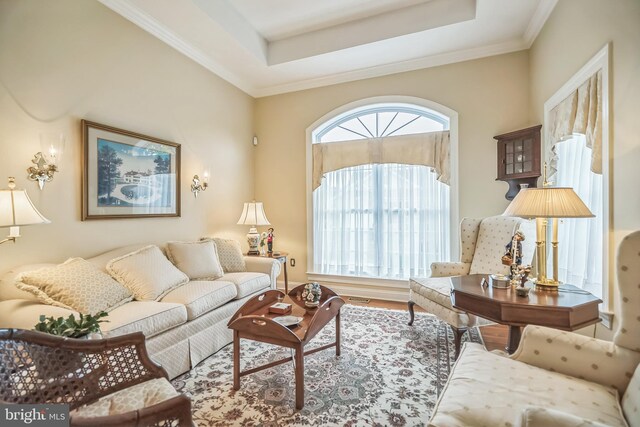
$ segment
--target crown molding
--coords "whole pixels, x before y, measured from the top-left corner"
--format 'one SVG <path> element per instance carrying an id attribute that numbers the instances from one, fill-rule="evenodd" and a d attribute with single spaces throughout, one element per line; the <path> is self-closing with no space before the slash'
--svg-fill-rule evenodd
<path id="1" fill-rule="evenodd" d="M 99 0 L 102 4 L 135 24 L 149 33 L 215 74 L 248 94 L 255 97 L 255 89 L 252 84 L 240 78 L 218 62 L 202 51 L 180 37 L 166 27 L 151 16 L 127 0 Z"/>
<path id="2" fill-rule="evenodd" d="M 460 62 L 524 50 L 529 48 L 522 38 L 497 44 L 424 57 L 400 62 L 375 66 L 363 69 L 340 73 L 318 78 L 302 80 L 296 82 L 259 88 L 255 90 L 255 97 L 266 97 L 285 93 L 310 89 L 353 81 L 377 77 Z"/>
<path id="3" fill-rule="evenodd" d="M 528 48 L 530 48 L 557 4 L 559 0 L 541 0 L 538 5 L 533 15 L 523 36 L 523 38 Z"/>

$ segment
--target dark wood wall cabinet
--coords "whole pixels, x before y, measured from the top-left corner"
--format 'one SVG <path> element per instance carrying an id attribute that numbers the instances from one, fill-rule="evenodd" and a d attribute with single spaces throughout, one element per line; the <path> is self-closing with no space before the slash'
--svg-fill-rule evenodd
<path id="1" fill-rule="evenodd" d="M 505 195 L 507 200 L 512 200 L 516 196 L 523 184 L 529 187 L 537 187 L 537 181 L 541 174 L 541 164 L 540 133 L 541 125 L 531 127 L 499 135 L 493 137 L 497 140 L 497 176 L 496 180 L 504 181 L 509 184 L 509 189 Z"/>

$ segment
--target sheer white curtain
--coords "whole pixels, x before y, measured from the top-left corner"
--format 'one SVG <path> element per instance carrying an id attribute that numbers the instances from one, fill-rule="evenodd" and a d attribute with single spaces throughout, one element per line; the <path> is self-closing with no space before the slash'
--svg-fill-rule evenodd
<path id="1" fill-rule="evenodd" d="M 553 178 L 556 186 L 567 187 L 572 187 L 593 213 L 596 218 L 572 219 L 565 219 L 561 221 L 559 229 L 559 280 L 582 288 L 597 296 L 602 298 L 603 216 L 603 176 L 591 171 L 592 156 L 591 149 L 586 146 L 586 139 L 584 135 L 573 134 L 572 138 L 561 142 L 556 145 L 556 152 L 558 156 L 557 172 Z"/>
<path id="2" fill-rule="evenodd" d="M 448 260 L 450 256 L 450 235 L 449 187 L 436 179 L 436 175 L 428 167 L 397 164 L 376 164 L 346 168 L 326 174 L 324 182 L 313 194 L 314 212 L 314 272 L 324 274 L 362 276 L 398 279 L 405 279 L 411 276 L 427 276 L 431 262 Z"/>

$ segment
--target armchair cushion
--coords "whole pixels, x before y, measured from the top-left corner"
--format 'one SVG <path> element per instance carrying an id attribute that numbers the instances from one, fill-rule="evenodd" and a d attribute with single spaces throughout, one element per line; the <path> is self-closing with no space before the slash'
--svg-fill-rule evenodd
<path id="1" fill-rule="evenodd" d="M 431 278 L 456 276 L 463 275 L 468 275 L 470 269 L 471 263 L 465 262 L 435 262 L 431 264 Z"/>
<path id="2" fill-rule="evenodd" d="M 518 427 L 547 427 L 551 426 L 558 427 L 583 427 L 587 426 L 592 427 L 607 427 L 607 425 L 563 412 L 547 408 L 537 407 L 530 407 L 524 411 Z"/>
<path id="3" fill-rule="evenodd" d="M 640 366 L 639 364 L 624 394 L 621 402 L 623 411 L 627 420 L 628 420 L 630 427 L 640 427 Z"/>
<path id="4" fill-rule="evenodd" d="M 588 337 L 574 333 L 566 332 L 544 327 L 529 325 L 524 330 L 520 345 L 516 351 L 511 357 L 516 360 L 551 371 L 554 371 L 603 385 L 616 388 L 621 394 L 625 391 L 634 371 L 640 360 L 640 354 L 616 345 L 611 342 Z"/>
<path id="5" fill-rule="evenodd" d="M 94 402 L 80 407 L 74 410 L 72 415 L 86 418 L 90 418 L 120 414 L 145 408 L 155 405 L 179 395 L 166 378 L 155 378 L 105 396 Z"/>
<path id="6" fill-rule="evenodd" d="M 516 426 L 524 409 L 533 406 L 551 408 L 589 421 L 601 423 L 608 426 L 625 426 L 618 399 L 618 393 L 614 388 L 608 387 L 549 371 L 488 352 L 479 344 L 466 343 L 435 408 L 429 426 Z"/>
<path id="7" fill-rule="evenodd" d="M 449 277 L 432 277 L 430 278 L 414 278 L 410 279 L 409 286 L 412 291 L 451 310 L 462 312 L 454 308 L 453 308 L 450 296 L 451 292 L 451 281 Z"/>

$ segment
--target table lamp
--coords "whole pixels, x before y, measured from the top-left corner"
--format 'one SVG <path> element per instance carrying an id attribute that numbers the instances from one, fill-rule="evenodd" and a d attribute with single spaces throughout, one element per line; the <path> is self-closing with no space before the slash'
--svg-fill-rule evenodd
<path id="1" fill-rule="evenodd" d="M 535 281 L 535 286 L 556 291 L 560 283 L 558 279 L 558 218 L 582 218 L 595 217 L 592 213 L 572 188 L 562 187 L 550 187 L 546 182 L 542 188 L 522 188 L 502 215 L 536 219 L 536 239 L 537 277 Z M 553 277 L 548 279 L 546 270 L 547 264 L 547 237 L 548 219 L 552 219 L 552 239 L 551 243 L 553 252 Z"/>
<path id="2" fill-rule="evenodd" d="M 19 228 L 21 226 L 50 223 L 34 206 L 25 190 L 15 190 L 15 178 L 9 177 L 8 189 L 0 190 L 0 228 L 5 227 L 10 227 L 9 231 L 9 235 L 5 240 L 0 240 L 0 244 L 8 242 L 15 242 L 18 237 L 20 237 Z"/>
<path id="3" fill-rule="evenodd" d="M 249 246 L 249 255 L 258 255 L 259 251 L 258 247 L 260 240 L 260 235 L 255 226 L 270 225 L 270 223 L 266 217 L 262 202 L 254 202 L 245 202 L 241 215 L 237 223 L 239 225 L 250 225 L 249 233 L 246 235 Z"/>

